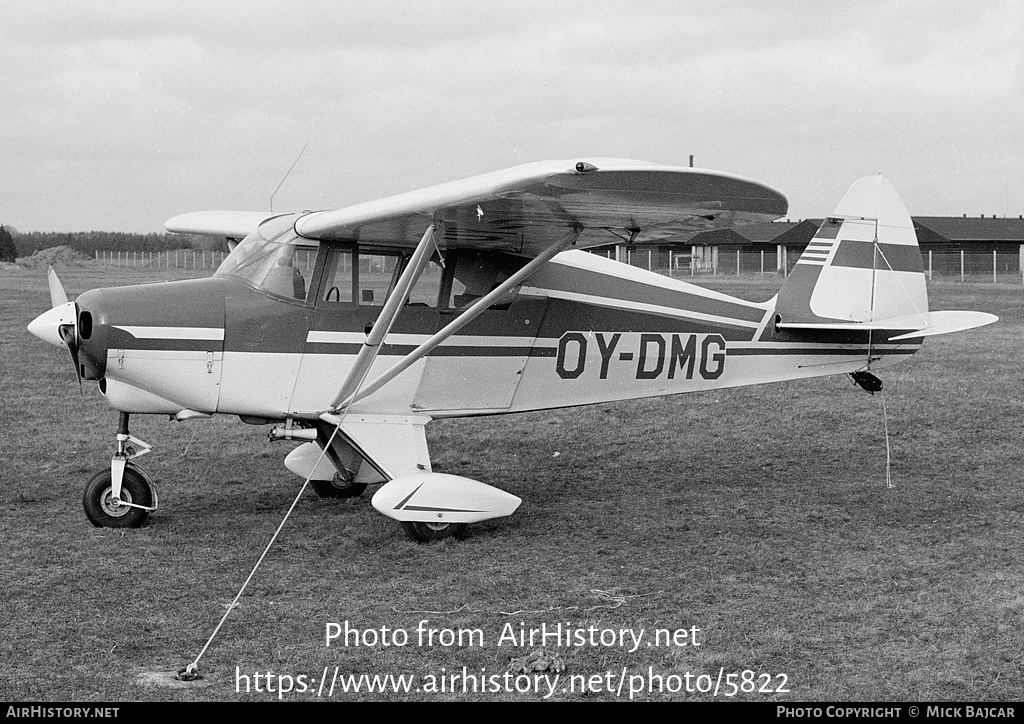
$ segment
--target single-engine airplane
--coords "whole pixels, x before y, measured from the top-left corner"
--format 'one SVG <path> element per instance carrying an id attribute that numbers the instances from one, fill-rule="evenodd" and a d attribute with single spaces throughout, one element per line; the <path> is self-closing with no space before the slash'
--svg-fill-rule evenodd
<path id="1" fill-rule="evenodd" d="M 232 251 L 211 278 L 92 290 L 71 301 L 50 269 L 51 309 L 30 323 L 29 331 L 46 342 L 69 348 L 79 380 L 93 380 L 120 417 L 112 462 L 88 482 L 82 499 L 88 519 L 97 526 L 138 527 L 157 506 L 156 487 L 134 460 L 152 449 L 128 431 L 131 414 L 165 414 L 179 420 L 229 413 L 250 424 L 274 424 L 269 437 L 302 442 L 284 460 L 288 469 L 309 481 L 321 497 L 354 497 L 379 484 L 371 503 L 421 541 L 451 536 L 467 524 L 512 514 L 521 499 L 484 483 L 431 470 L 424 428 L 431 419 L 519 412 L 848 373 L 868 391 L 881 386 L 871 371 L 903 360 L 920 348 L 924 337 L 986 325 L 997 318 L 980 312 L 930 312 L 915 228 L 889 182 L 877 175 L 855 183 L 803 253 L 776 297 L 764 303 L 748 302 L 582 251 L 590 247 L 688 238 L 698 231 L 782 217 L 788 209 L 784 195 L 755 181 L 719 172 L 613 159 L 539 162 L 336 210 L 284 214 L 212 211 L 183 214 L 166 221 L 168 231 L 226 238 Z"/>

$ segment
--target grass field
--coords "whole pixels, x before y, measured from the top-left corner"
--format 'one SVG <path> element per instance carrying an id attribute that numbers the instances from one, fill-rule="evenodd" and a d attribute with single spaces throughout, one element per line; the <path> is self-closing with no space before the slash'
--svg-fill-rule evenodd
<path id="1" fill-rule="evenodd" d="M 88 382 L 81 397 L 66 354 L 31 338 L 24 326 L 49 305 L 43 270 L 0 273 L 1 415 L 6 453 L 0 509 L 4 635 L 0 665 L 0 701 L 275 700 L 279 693 L 235 692 L 237 673 L 293 676 L 293 700 L 313 699 L 322 674 L 415 675 L 414 687 L 441 689 L 439 675 L 501 676 L 542 647 L 561 676 L 555 700 L 613 700 L 646 681 L 638 699 L 703 700 L 713 695 L 685 690 L 730 681 L 768 691 L 738 692 L 738 700 L 1019 700 L 1024 686 L 1024 513 L 1021 372 L 1024 330 L 1021 286 L 933 285 L 932 309 L 975 309 L 1000 314 L 1000 324 L 931 340 L 908 363 L 882 371 L 892 444 L 892 490 L 886 487 L 882 402 L 841 377 L 541 413 L 431 423 L 427 432 L 436 469 L 484 480 L 524 498 L 515 516 L 472 526 L 464 539 L 418 546 L 362 499 L 324 501 L 307 490 L 278 542 L 199 665 L 205 685 L 179 689 L 140 685 L 139 674 L 180 669 L 196 657 L 302 484 L 281 465 L 292 444 L 266 442 L 265 431 L 228 418 L 182 423 L 137 416 L 131 432 L 157 447 L 141 464 L 158 479 L 161 509 L 144 528 L 125 531 L 92 528 L 79 503 L 86 479 L 110 461 L 117 417 Z M 560 624 L 649 636 L 640 647 L 515 645 L 501 634 Z M 168 271 L 118 270 L 87 265 L 58 269 L 71 297 L 93 287 L 162 279 Z M 539 700 L 548 691 L 463 693 L 460 677 L 456 692 L 340 693 L 333 700 Z M 365 632 L 404 631 L 407 645 L 325 646 L 326 626 L 344 622 Z M 715 288 L 749 298 L 767 299 L 780 282 L 717 278 Z M 419 645 L 417 630 L 480 631 L 461 645 Z M 687 630 L 670 645 L 648 646 L 657 630 Z"/>

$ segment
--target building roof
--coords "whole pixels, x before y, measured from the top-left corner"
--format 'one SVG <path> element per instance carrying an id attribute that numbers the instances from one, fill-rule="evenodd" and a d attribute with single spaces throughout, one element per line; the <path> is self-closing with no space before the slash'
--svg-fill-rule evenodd
<path id="1" fill-rule="evenodd" d="M 922 248 L 960 248 L 964 246 L 995 248 L 1011 244 L 1024 244 L 1024 217 L 972 217 L 912 216 L 919 243 Z M 771 222 L 761 222 L 702 232 L 670 242 L 663 241 L 652 245 L 638 244 L 637 248 L 657 247 L 664 248 L 696 246 L 714 246 L 783 245 L 803 248 L 814 236 L 824 219 L 805 219 L 800 221 L 787 220 Z"/>
<path id="2" fill-rule="evenodd" d="M 921 246 L 958 246 L 964 244 L 992 244 L 1007 243 L 1024 244 L 1024 218 L 913 216 L 912 220 Z M 707 246 L 717 245 L 758 244 L 804 246 L 813 238 L 823 219 L 806 219 L 799 222 L 785 221 L 745 225 L 726 230 L 718 230 L 698 233 L 680 244 Z"/>
<path id="3" fill-rule="evenodd" d="M 914 216 L 915 227 L 924 227 L 952 241 L 1010 241 L 1024 243 L 1024 218 L 988 217 L 956 217 Z"/>
<path id="4" fill-rule="evenodd" d="M 806 245 L 812 239 L 817 232 L 822 222 L 822 219 L 806 219 L 792 225 L 789 229 L 785 230 L 771 241 L 774 244 L 789 245 Z"/>

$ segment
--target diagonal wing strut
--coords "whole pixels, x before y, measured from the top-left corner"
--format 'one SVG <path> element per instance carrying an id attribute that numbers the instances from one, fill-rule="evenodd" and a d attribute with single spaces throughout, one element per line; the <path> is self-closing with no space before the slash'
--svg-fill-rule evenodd
<path id="1" fill-rule="evenodd" d="M 374 393 L 429 353 L 489 308 L 509 291 L 529 277 L 552 258 L 573 245 L 583 229 L 574 228 L 531 260 L 523 267 L 467 309 L 455 319 L 371 382 L 362 387 L 357 382 L 362 378 L 355 375 L 356 369 L 351 372 L 333 402 L 330 410 L 321 415 L 322 420 L 336 424 L 340 422 L 338 415 L 355 402 Z M 424 236 L 417 250 L 429 239 L 433 230 L 433 225 Z M 385 316 L 386 306 L 370 334 L 377 330 L 377 326 Z M 379 342 L 372 353 L 374 359 L 380 347 Z M 392 297 L 399 296 L 397 287 Z M 368 370 L 372 357 L 365 365 Z M 394 321 L 393 317 L 388 320 L 389 325 Z M 356 368 L 360 364 L 357 357 Z M 386 334 L 386 329 L 380 338 Z"/>
<path id="2" fill-rule="evenodd" d="M 385 304 L 358 353 L 353 366 L 343 383 L 334 403 L 335 408 L 339 400 L 343 400 L 353 395 L 358 389 L 383 346 L 384 341 L 406 301 L 410 291 L 420 276 L 430 258 L 428 250 L 432 243 L 432 238 L 436 230 L 437 224 L 431 224 L 423 235 L 410 260 Z"/>

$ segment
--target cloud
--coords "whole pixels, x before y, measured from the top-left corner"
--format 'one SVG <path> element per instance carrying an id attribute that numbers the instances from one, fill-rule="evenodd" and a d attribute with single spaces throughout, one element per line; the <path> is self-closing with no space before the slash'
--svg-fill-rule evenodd
<path id="1" fill-rule="evenodd" d="M 19 229 L 78 228 L 87 221 L 103 228 L 153 230 L 173 212 L 216 206 L 261 208 L 305 142 L 311 145 L 275 202 L 297 207 L 342 205 L 527 161 L 592 154 L 683 164 L 695 153 L 698 164 L 759 178 L 784 190 L 798 215 L 826 214 L 856 176 L 883 170 L 905 184 L 910 208 L 924 201 L 953 212 L 972 199 L 959 191 L 962 181 L 984 169 L 987 192 L 1006 198 L 1005 174 L 1020 174 L 1021 14 L 1010 1 L 967 6 L 954 2 L 764 3 L 460 2 L 433 3 L 135 2 L 8 3 L 0 34 L 1 92 L 6 101 L 0 113 L 1 159 L 19 175 L 0 182 L 5 212 Z M 933 191 L 919 202 L 912 188 L 919 185 Z"/>

